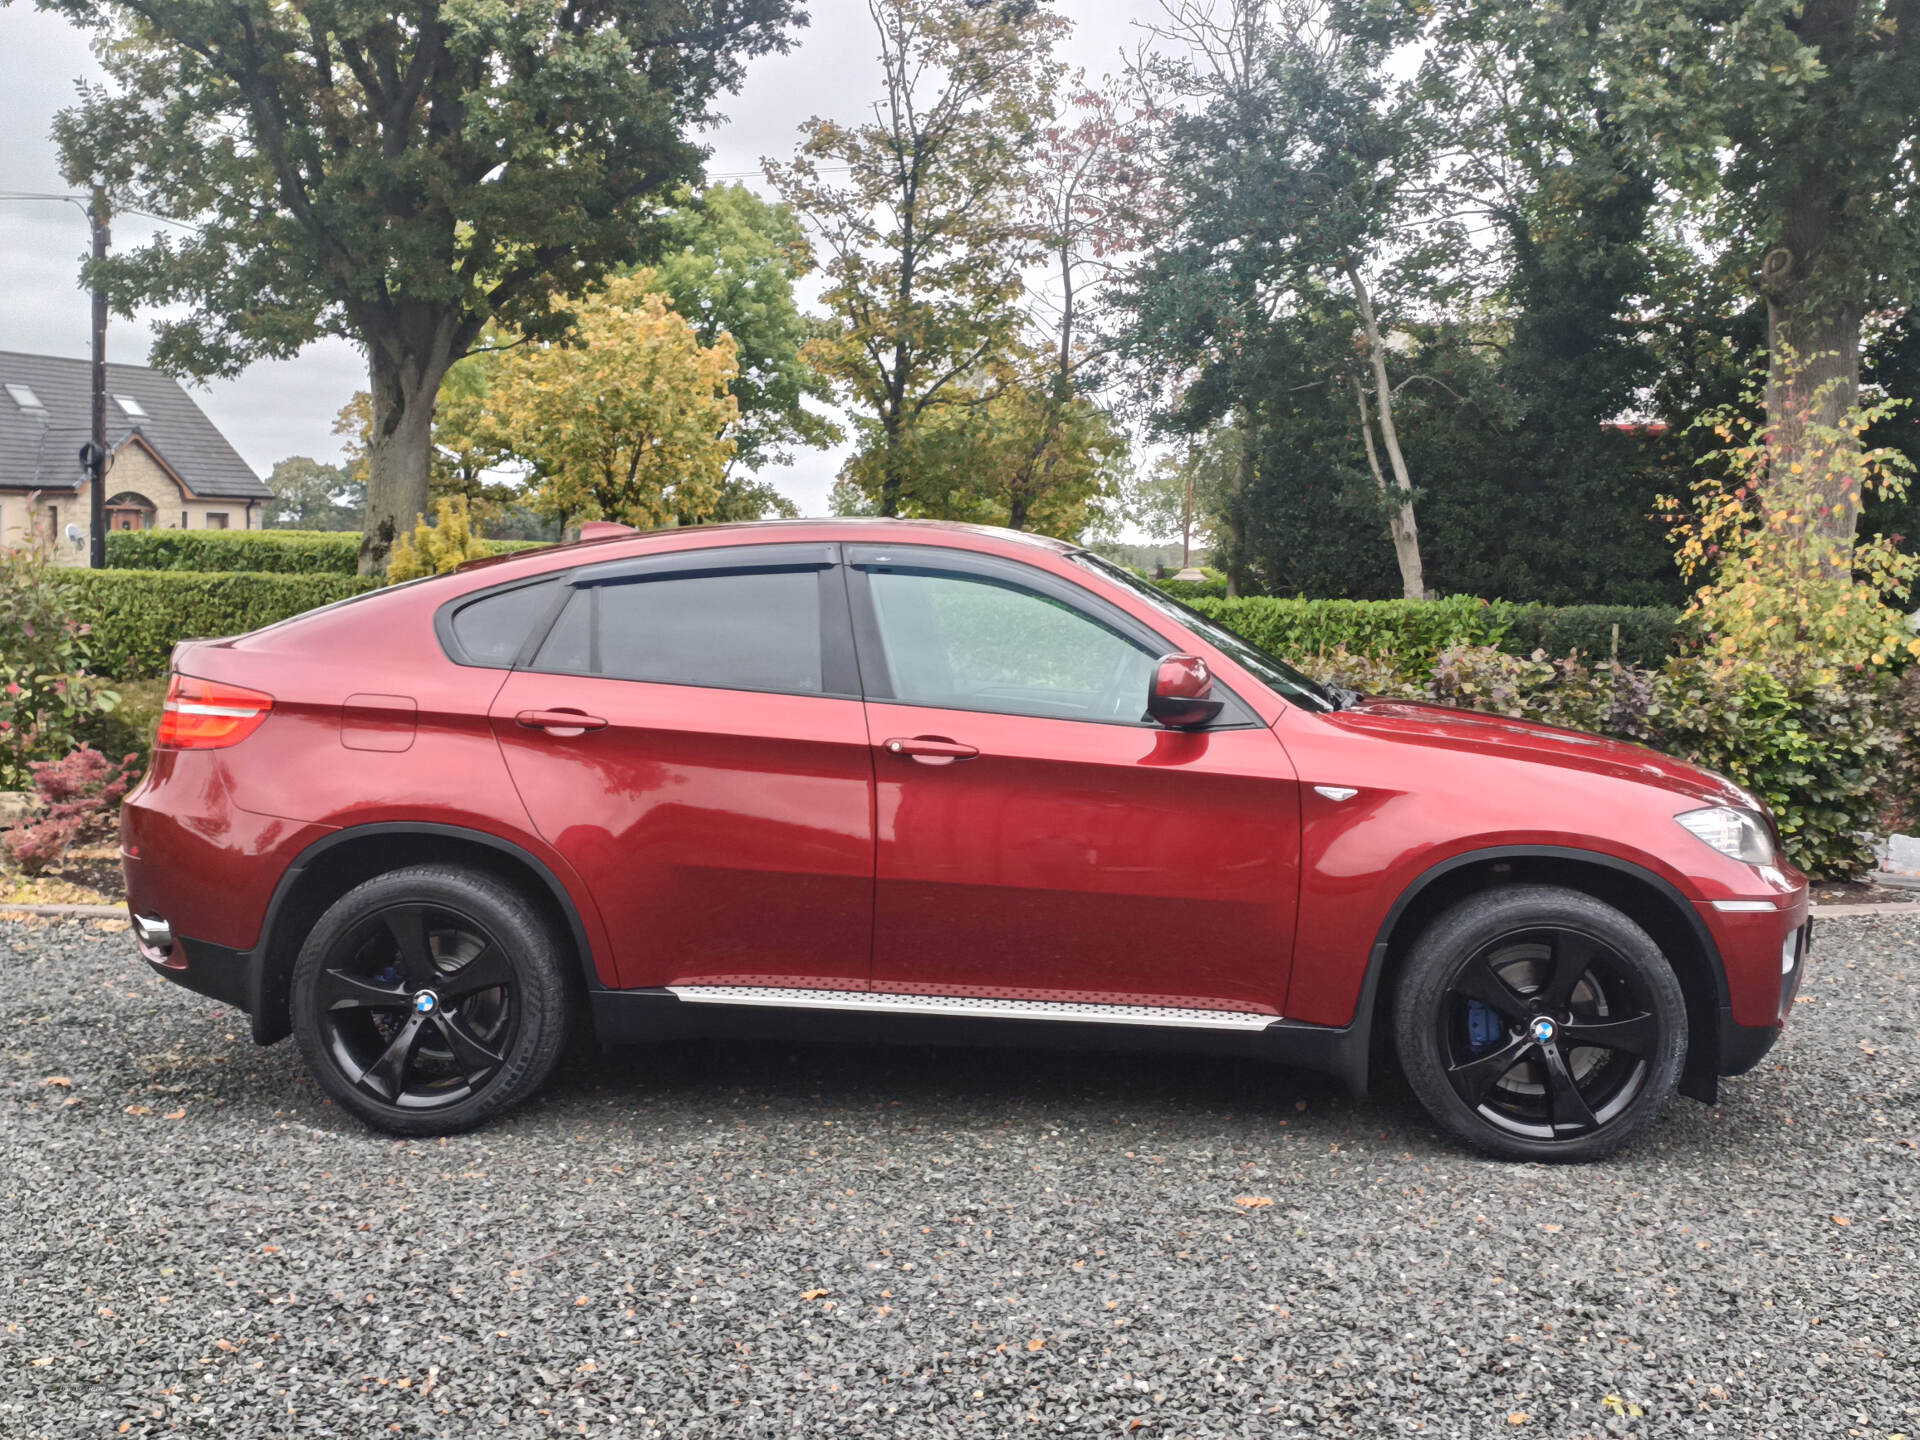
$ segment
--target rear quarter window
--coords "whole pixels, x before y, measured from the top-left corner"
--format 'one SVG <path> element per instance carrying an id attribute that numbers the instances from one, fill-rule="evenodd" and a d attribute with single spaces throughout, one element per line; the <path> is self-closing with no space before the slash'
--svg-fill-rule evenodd
<path id="1" fill-rule="evenodd" d="M 556 576 L 478 597 L 454 608 L 445 628 L 456 660 L 473 665 L 509 668 L 535 624 L 543 618 L 555 595 Z"/>

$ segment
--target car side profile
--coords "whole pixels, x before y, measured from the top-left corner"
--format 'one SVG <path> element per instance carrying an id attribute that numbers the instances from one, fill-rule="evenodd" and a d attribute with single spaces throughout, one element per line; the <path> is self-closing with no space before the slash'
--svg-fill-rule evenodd
<path id="1" fill-rule="evenodd" d="M 151 770 L 124 806 L 122 850 L 139 953 L 162 976 L 247 1011 L 258 1043 L 293 1036 L 328 1095 L 373 1125 L 399 1134 L 441 1134 L 487 1121 L 538 1089 L 585 1021 L 609 1045 L 724 1033 L 1216 1050 L 1322 1070 L 1364 1094 L 1371 1074 L 1396 1062 L 1428 1112 L 1451 1134 L 1506 1158 L 1594 1159 L 1641 1133 L 1676 1090 L 1702 1100 L 1767 1054 L 1792 1008 L 1810 939 L 1806 881 L 1784 858 L 1764 804 L 1729 781 L 1653 751 L 1545 725 L 1332 691 L 1085 549 L 1029 535 L 933 522 L 835 519 L 614 534 L 483 562 L 344 601 L 247 635 L 179 646 Z"/>

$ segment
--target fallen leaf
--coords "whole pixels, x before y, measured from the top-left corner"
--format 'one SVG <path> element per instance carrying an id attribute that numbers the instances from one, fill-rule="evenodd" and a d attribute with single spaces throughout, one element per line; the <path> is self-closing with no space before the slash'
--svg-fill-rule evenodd
<path id="1" fill-rule="evenodd" d="M 803 1292 L 802 1299 L 805 1301 L 812 1301 L 823 1298 L 831 1293 L 829 1289 L 813 1289 Z"/>
<path id="2" fill-rule="evenodd" d="M 1039 1351 L 1044 1347 L 1045 1343 L 1044 1339 L 1039 1337 L 1035 1337 L 1028 1342 L 1027 1348 L 1030 1353 Z"/>
<path id="3" fill-rule="evenodd" d="M 1234 1198 L 1234 1203 L 1244 1209 L 1252 1209 L 1269 1208 L 1275 1203 L 1270 1196 L 1243 1195 Z"/>
<path id="4" fill-rule="evenodd" d="M 1544 1232 L 1553 1234 L 1562 1233 L 1563 1227 L 1559 1224 L 1551 1223 L 1543 1226 Z"/>
<path id="5" fill-rule="evenodd" d="M 239 1348 L 231 1341 L 223 1338 L 216 1341 L 216 1348 L 229 1353 L 236 1351 Z"/>
<path id="6" fill-rule="evenodd" d="M 124 1114 L 143 1116 L 152 1114 L 151 1108 L 143 1105 L 130 1105 L 125 1107 Z"/>
<path id="7" fill-rule="evenodd" d="M 168 1112 L 162 1117 L 168 1120 L 180 1120 L 185 1118 L 186 1110 L 182 1108 L 171 1112 Z"/>
<path id="8" fill-rule="evenodd" d="M 61 1075 L 53 1075 L 45 1078 L 42 1083 L 46 1086 L 55 1086 L 71 1088 L 73 1082 L 69 1077 Z"/>
<path id="9" fill-rule="evenodd" d="M 1509 1412 L 1506 1418 L 1509 1424 L 1516 1427 L 1526 1423 L 1532 1418 L 1527 1412 Z"/>
<path id="10" fill-rule="evenodd" d="M 1833 1214 L 1830 1218 L 1835 1225 L 1842 1226 L 1849 1226 L 1851 1222 L 1849 1218 L 1838 1214 Z"/>
<path id="11" fill-rule="evenodd" d="M 44 1368 L 50 1366 L 54 1363 L 54 1357 L 49 1356 L 40 1358 L 33 1359 L 30 1363 L 34 1368 Z"/>

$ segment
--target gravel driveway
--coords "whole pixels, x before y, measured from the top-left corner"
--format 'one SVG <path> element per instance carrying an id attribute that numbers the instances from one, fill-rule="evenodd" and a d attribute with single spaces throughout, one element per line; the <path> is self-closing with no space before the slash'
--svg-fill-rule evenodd
<path id="1" fill-rule="evenodd" d="M 324 1104 L 290 1046 L 254 1049 L 240 1018 L 146 976 L 126 935 L 75 922 L 0 922 L 0 1435 L 672 1435 L 1519 1435 L 1920 1436 L 1920 923 L 1904 920 L 1824 922 L 1797 1026 L 1758 1074 L 1730 1082 L 1717 1111 L 1677 1101 L 1649 1140 L 1602 1167 L 1558 1168 L 1496 1164 L 1455 1150 L 1403 1094 L 1356 1105 L 1323 1081 L 1249 1063 L 1003 1052 L 701 1045 L 574 1066 L 545 1097 L 494 1129 L 441 1143 L 381 1139 Z"/>

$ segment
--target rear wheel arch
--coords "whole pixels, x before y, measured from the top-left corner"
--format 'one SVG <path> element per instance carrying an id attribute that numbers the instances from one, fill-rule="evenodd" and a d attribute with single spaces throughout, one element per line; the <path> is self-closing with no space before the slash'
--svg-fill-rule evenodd
<path id="1" fill-rule="evenodd" d="M 1712 1103 L 1719 1070 L 1719 1017 L 1729 998 L 1718 949 L 1697 910 L 1673 884 L 1644 867 L 1603 853 L 1561 847 L 1515 846 L 1483 849 L 1449 858 L 1425 870 L 1399 897 L 1381 925 L 1374 950 L 1378 972 L 1372 988 L 1371 1054 L 1376 1060 L 1392 1056 L 1391 1012 L 1401 973 L 1415 940 L 1436 918 L 1470 895 L 1506 885 L 1547 884 L 1580 891 L 1613 906 L 1640 925 L 1662 950 L 1680 983 L 1687 1009 L 1689 1044 L 1680 1093 Z"/>
<path id="2" fill-rule="evenodd" d="M 327 908 L 363 881 L 390 870 L 433 862 L 468 866 L 510 882 L 555 923 L 570 945 L 583 987 L 601 989 L 591 941 L 575 901 L 552 869 L 517 843 L 486 832 L 429 822 L 381 822 L 349 827 L 320 838 L 299 855 L 283 875 L 268 906 L 256 952 L 258 975 L 252 1037 L 260 1044 L 270 1044 L 291 1034 L 290 982 L 304 939 Z"/>

